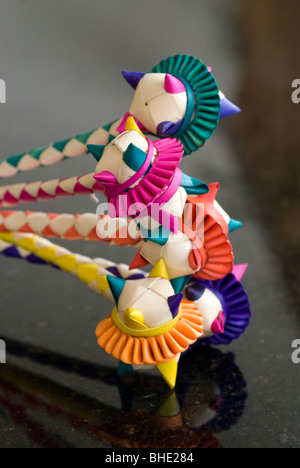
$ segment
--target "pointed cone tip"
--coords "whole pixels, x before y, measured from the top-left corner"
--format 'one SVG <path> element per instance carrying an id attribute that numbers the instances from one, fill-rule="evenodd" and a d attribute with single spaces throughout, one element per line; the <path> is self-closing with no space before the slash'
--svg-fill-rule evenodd
<path id="1" fill-rule="evenodd" d="M 241 109 L 230 101 L 230 100 L 225 97 L 220 101 L 221 108 L 220 113 L 220 119 L 232 116 L 236 114 L 241 113 Z"/>
<path id="2" fill-rule="evenodd" d="M 108 275 L 107 278 L 108 283 L 114 299 L 116 305 L 118 305 L 118 301 L 121 294 L 123 290 L 126 283 L 127 282 L 123 279 Z"/>
<path id="3" fill-rule="evenodd" d="M 126 364 L 121 361 L 119 363 L 118 371 L 118 375 L 119 377 L 127 375 L 132 373 L 135 372 L 133 366 L 129 364 Z"/>
<path id="4" fill-rule="evenodd" d="M 130 265 L 129 270 L 133 270 L 139 268 L 140 268 L 149 264 L 149 262 L 142 257 L 139 251 L 134 258 L 131 264 Z"/>
<path id="5" fill-rule="evenodd" d="M 111 172 L 105 171 L 94 175 L 94 179 L 101 183 L 116 183 L 117 181 L 115 177 Z"/>
<path id="6" fill-rule="evenodd" d="M 136 89 L 140 81 L 146 73 L 136 72 L 129 71 L 125 70 L 126 71 L 122 71 L 122 74 L 125 79 L 133 89 Z"/>
<path id="7" fill-rule="evenodd" d="M 105 145 L 94 145 L 90 144 L 92 145 L 87 145 L 87 147 L 89 151 L 94 157 L 98 162 L 99 162 L 102 157 L 106 147 Z"/>
<path id="8" fill-rule="evenodd" d="M 233 268 L 232 274 L 235 276 L 238 281 L 240 281 L 242 280 L 249 265 L 247 264 L 243 264 L 239 265 L 235 265 Z"/>
<path id="9" fill-rule="evenodd" d="M 145 136 L 140 129 L 135 120 L 131 115 L 129 118 L 128 116 L 126 123 L 126 128 L 125 126 L 126 131 L 135 131 L 145 138 L 146 138 Z"/>
<path id="10" fill-rule="evenodd" d="M 225 327 L 225 318 L 224 313 L 222 310 L 219 315 L 215 321 L 213 323 L 211 329 L 214 334 L 220 334 L 224 333 Z"/>
<path id="11" fill-rule="evenodd" d="M 230 233 L 235 231 L 242 227 L 243 227 L 243 222 L 237 220 L 231 219 L 230 218 L 229 226 L 228 224 L 229 230 Z"/>
<path id="12" fill-rule="evenodd" d="M 173 317 L 174 318 L 178 315 L 179 311 L 180 305 L 183 299 L 183 294 L 182 292 L 168 298 L 168 301 L 169 307 Z"/>
<path id="13" fill-rule="evenodd" d="M 167 270 L 166 265 L 162 257 L 156 264 L 152 270 L 149 276 L 149 278 L 155 278 L 153 277 L 168 279 L 169 281 L 169 276 Z"/>
<path id="14" fill-rule="evenodd" d="M 173 360 L 167 363 L 158 364 L 157 367 L 162 376 L 167 383 L 170 387 L 172 389 L 174 389 L 176 384 L 178 368 L 178 364 L 176 360 Z"/>
<path id="15" fill-rule="evenodd" d="M 184 84 L 184 83 L 174 76 L 169 74 L 166 74 L 164 87 L 166 92 L 170 93 L 171 94 L 178 94 L 184 92 L 186 92 L 186 88 Z"/>

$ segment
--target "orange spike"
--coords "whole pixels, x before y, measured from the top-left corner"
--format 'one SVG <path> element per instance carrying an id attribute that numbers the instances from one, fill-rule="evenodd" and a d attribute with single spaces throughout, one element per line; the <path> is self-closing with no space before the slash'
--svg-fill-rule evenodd
<path id="1" fill-rule="evenodd" d="M 149 264 L 148 260 L 147 262 L 141 255 L 139 251 L 133 260 L 129 268 L 131 270 L 138 268 L 140 268 Z"/>

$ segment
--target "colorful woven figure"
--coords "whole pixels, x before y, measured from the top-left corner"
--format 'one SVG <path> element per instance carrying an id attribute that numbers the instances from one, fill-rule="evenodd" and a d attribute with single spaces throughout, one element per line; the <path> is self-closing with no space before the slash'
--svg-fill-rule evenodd
<path id="1" fill-rule="evenodd" d="M 201 61 L 193 57 L 185 55 L 178 55 L 169 58 L 156 65 L 150 73 L 123 72 L 124 77 L 135 90 L 135 93 L 130 111 L 125 113 L 124 117 L 112 123 L 88 132 L 83 133 L 45 147 L 39 148 L 13 156 L 0 163 L 0 178 L 15 176 L 18 172 L 29 171 L 41 166 L 49 166 L 68 158 L 74 158 L 88 152 L 88 145 L 94 144 L 101 145 L 107 145 L 111 140 L 124 131 L 127 117 L 133 115 L 143 130 L 160 137 L 170 136 L 178 137 L 182 142 L 187 155 L 201 147 L 212 134 L 218 123 L 219 118 L 227 117 L 241 111 L 228 100 L 218 88 L 210 69 L 205 66 Z"/>
<path id="2" fill-rule="evenodd" d="M 251 314 L 250 306 L 247 294 L 241 282 L 248 265 L 236 265 L 233 269 L 232 273 L 221 279 L 216 281 L 204 281 L 198 278 L 193 277 L 185 289 L 185 296 L 188 300 L 193 301 L 198 308 L 203 317 L 203 322 L 204 342 L 213 345 L 222 345 L 229 344 L 241 335 L 249 325 Z"/>
<path id="3" fill-rule="evenodd" d="M 67 196 L 104 194 L 108 202 L 98 206 L 97 213 L 65 214 L 28 211 L 0 210 L 0 251 L 2 255 L 23 259 L 32 263 L 47 264 L 71 274 L 115 305 L 113 313 L 98 324 L 96 334 L 99 346 L 120 361 L 119 372 L 122 375 L 142 367 L 156 367 L 172 389 L 176 385 L 179 357 L 199 340 L 206 344 L 228 344 L 242 334 L 248 325 L 251 315 L 248 297 L 240 281 L 247 266 L 234 266 L 233 248 L 229 240 L 230 233 L 241 227 L 242 223 L 231 218 L 216 200 L 220 184 L 214 183 L 209 185 L 182 172 L 180 165 L 183 157 L 203 146 L 216 129 L 219 119 L 239 112 L 238 108 L 229 102 L 219 90 L 210 69 L 193 57 L 179 55 L 164 60 L 149 73 L 123 72 L 124 77 L 135 90 L 132 106 L 122 119 L 106 127 L 48 147 L 14 157 L 0 164 L 0 177 L 7 177 L 43 165 L 50 165 L 67 157 L 74 157 L 89 150 L 98 162 L 94 172 L 85 175 L 52 180 L 0 186 L 0 206 L 4 208 Z M 52 243 L 49 238 L 102 242 L 122 246 L 134 246 L 139 249 L 130 266 L 114 263 L 102 258 L 89 258 Z M 149 275 L 138 268 L 149 264 L 154 268 Z M 156 139 L 148 138 L 150 132 Z"/>
<path id="4" fill-rule="evenodd" d="M 35 263 L 39 260 L 53 265 L 77 277 L 98 294 L 102 295 L 116 306 L 112 314 L 98 325 L 96 332 L 99 346 L 120 361 L 119 374 L 127 373 L 145 365 L 157 367 L 171 388 L 175 387 L 177 372 L 177 363 L 182 352 L 184 352 L 200 338 L 210 336 L 212 344 L 222 344 L 230 342 L 241 334 L 249 323 L 250 311 L 246 293 L 238 280 L 246 268 L 242 266 L 236 267 L 237 279 L 231 274 L 219 282 L 200 281 L 195 278 L 189 282 L 183 293 L 177 293 L 169 279 L 165 265 L 161 258 L 148 277 L 140 271 L 131 272 L 126 265 L 117 265 L 102 259 L 91 259 L 71 252 L 39 237 L 30 234 L 12 233 L 0 233 L 0 249 L 5 255 L 26 258 L 24 252 L 28 251 L 28 260 Z M 192 300 L 184 300 L 184 293 L 187 298 Z"/>
<path id="5" fill-rule="evenodd" d="M 233 263 L 232 247 L 228 239 L 230 219 L 214 201 L 218 186 L 214 185 L 210 188 L 204 183 L 183 174 L 179 167 L 183 153 L 182 146 L 178 140 L 170 139 L 154 142 L 145 137 L 136 125 L 133 119 L 129 118 L 127 122 L 126 131 L 114 140 L 108 147 L 90 146 L 90 150 L 99 161 L 96 170 L 95 178 L 101 186 L 109 202 L 108 210 L 111 218 L 128 217 L 134 218 L 144 240 L 132 265 L 133 268 L 140 267 L 148 263 L 155 265 L 161 257 L 165 263 L 169 277 L 173 280 L 198 273 L 201 278 L 214 280 L 221 278 L 232 271 Z"/>

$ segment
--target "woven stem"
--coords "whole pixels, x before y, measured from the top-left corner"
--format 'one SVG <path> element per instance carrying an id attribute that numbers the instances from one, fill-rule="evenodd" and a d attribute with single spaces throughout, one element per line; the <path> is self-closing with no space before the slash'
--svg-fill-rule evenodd
<path id="1" fill-rule="evenodd" d="M 39 167 L 50 166 L 62 161 L 66 159 L 78 157 L 88 152 L 87 145 L 91 144 L 100 145 L 107 145 L 111 139 L 116 137 L 119 133 L 116 129 L 120 122 L 120 120 L 111 124 L 101 127 L 89 132 L 79 134 L 74 137 L 40 148 L 36 148 L 30 151 L 16 155 L 10 157 L 0 163 L 0 178 L 8 178 L 16 175 L 21 172 L 27 172 Z"/>

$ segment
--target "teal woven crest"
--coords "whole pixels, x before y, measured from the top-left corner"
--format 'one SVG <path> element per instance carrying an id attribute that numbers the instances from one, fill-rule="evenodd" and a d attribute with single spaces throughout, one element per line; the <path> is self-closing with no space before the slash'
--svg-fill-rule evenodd
<path id="1" fill-rule="evenodd" d="M 204 145 L 207 140 L 211 137 L 217 127 L 220 116 L 220 104 L 219 89 L 215 79 L 204 64 L 198 59 L 192 56 L 184 55 L 176 55 L 176 56 L 165 59 L 153 68 L 152 73 L 168 73 L 182 80 L 186 87 L 190 86 L 190 90 L 187 88 L 188 97 L 193 95 L 193 102 L 188 98 L 188 112 L 193 104 L 194 108 L 190 122 L 184 121 L 176 136 L 181 140 L 186 154 L 190 154 Z"/>

